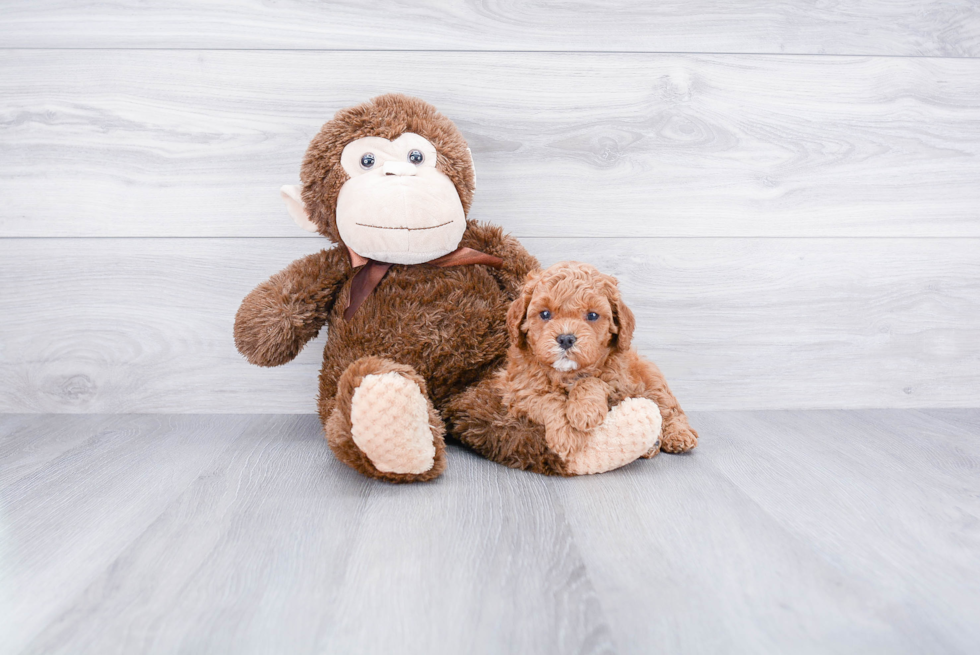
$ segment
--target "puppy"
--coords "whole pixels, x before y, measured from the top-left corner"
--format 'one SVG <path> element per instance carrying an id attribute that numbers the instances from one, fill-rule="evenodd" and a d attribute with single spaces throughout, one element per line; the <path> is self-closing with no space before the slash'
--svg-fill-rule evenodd
<path id="1" fill-rule="evenodd" d="M 697 446 L 697 436 L 656 365 L 643 359 L 630 345 L 636 319 L 621 299 L 615 279 L 584 263 L 564 262 L 530 274 L 519 298 L 513 302 L 506 317 L 511 343 L 505 368 L 452 401 L 447 413 L 453 434 L 485 456 L 507 465 L 559 476 L 603 472 L 629 463 L 640 457 L 652 457 L 661 449 L 668 452 L 684 452 Z"/>

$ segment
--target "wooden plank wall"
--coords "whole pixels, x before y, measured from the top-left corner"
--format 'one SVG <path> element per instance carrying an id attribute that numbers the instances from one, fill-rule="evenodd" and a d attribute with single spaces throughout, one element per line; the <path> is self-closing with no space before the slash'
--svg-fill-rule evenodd
<path id="1" fill-rule="evenodd" d="M 663 367 L 683 403 L 691 409 L 979 406 L 980 396 L 980 6 L 975 2 L 863 2 L 856 8 L 836 4 L 740 2 L 595 3 L 590 8 L 550 3 L 329 3 L 196 2 L 95 4 L 24 0 L 0 7 L 0 328 L 0 412 L 312 412 L 321 337 L 288 366 L 270 370 L 249 367 L 233 348 L 230 329 L 237 304 L 250 288 L 295 258 L 325 245 L 292 225 L 276 196 L 280 184 L 295 182 L 307 142 L 333 111 L 383 92 L 400 91 L 427 98 L 457 122 L 473 148 L 479 181 L 472 217 L 502 224 L 545 262 L 587 260 L 618 276 L 639 321 L 637 345 Z"/>

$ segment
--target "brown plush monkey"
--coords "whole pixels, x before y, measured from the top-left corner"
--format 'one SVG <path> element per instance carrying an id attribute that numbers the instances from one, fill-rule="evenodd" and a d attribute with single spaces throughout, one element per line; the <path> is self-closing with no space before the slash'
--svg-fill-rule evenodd
<path id="1" fill-rule="evenodd" d="M 329 445 L 339 459 L 368 476 L 395 482 L 431 480 L 445 470 L 444 423 L 439 411 L 453 398 L 500 366 L 509 343 L 505 317 L 528 272 L 538 267 L 537 261 L 499 228 L 466 219 L 474 189 L 474 169 L 465 140 L 452 122 L 422 100 L 393 94 L 338 112 L 311 142 L 301 169 L 302 190 L 285 186 L 282 192 L 290 213 L 299 224 L 330 239 L 335 246 L 296 261 L 251 292 L 244 300 L 235 319 L 235 344 L 253 365 L 276 366 L 289 362 L 325 324 L 329 332 L 320 375 L 318 409 Z"/>

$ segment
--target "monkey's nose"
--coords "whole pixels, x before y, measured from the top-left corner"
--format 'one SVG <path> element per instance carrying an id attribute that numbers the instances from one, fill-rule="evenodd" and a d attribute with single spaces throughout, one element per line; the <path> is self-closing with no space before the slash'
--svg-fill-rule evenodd
<path id="1" fill-rule="evenodd" d="M 564 350 L 569 350 L 575 343 L 577 339 L 575 335 L 571 334 L 561 334 L 556 337 L 557 344 Z"/>
<path id="2" fill-rule="evenodd" d="M 396 162 L 390 161 L 384 163 L 383 168 L 384 175 L 415 176 L 418 168 L 413 164 L 408 162 Z"/>

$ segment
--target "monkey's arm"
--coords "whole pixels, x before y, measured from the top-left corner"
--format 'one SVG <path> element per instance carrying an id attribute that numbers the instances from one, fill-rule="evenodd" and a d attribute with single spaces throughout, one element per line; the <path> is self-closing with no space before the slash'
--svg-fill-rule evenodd
<path id="1" fill-rule="evenodd" d="M 236 347 L 251 363 L 262 366 L 277 366 L 292 360 L 309 340 L 315 337 L 325 322 L 335 299 L 343 283 L 352 272 L 347 253 L 338 248 L 333 248 L 299 259 L 255 288 L 243 301 L 236 315 L 234 330 Z"/>
<path id="2" fill-rule="evenodd" d="M 501 227 L 468 220 L 468 226 L 460 244 L 501 258 L 504 262 L 501 269 L 489 269 L 491 273 L 498 281 L 510 299 L 514 299 L 518 296 L 528 273 L 541 267 L 537 259 L 528 253 L 516 238 L 504 233 Z"/>

